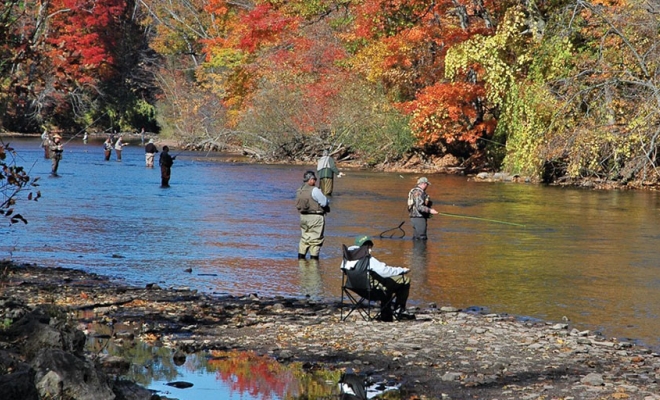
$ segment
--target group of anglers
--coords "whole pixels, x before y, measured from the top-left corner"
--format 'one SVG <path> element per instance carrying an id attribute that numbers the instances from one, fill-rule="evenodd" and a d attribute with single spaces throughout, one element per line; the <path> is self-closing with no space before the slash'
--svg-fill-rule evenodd
<path id="1" fill-rule="evenodd" d="M 328 151 L 324 151 L 323 156 L 319 159 L 316 173 L 310 169 L 303 174 L 303 183 L 296 193 L 296 207 L 300 214 L 301 237 L 298 248 L 298 260 L 305 260 L 308 252 L 311 260 L 318 260 L 320 251 L 324 241 L 325 216 L 330 210 L 330 203 L 328 198 L 332 193 L 334 176 L 342 177 L 343 173 L 339 172 L 333 159 L 329 156 Z M 378 288 L 386 292 L 390 298 L 396 299 L 392 305 L 389 301 L 381 301 L 380 319 L 384 321 L 391 321 L 395 318 L 400 319 L 414 319 L 414 316 L 406 311 L 406 304 L 410 287 L 410 280 L 407 275 L 409 268 L 393 267 L 378 260 L 371 254 L 374 244 L 369 236 L 362 235 L 357 237 L 348 251 L 369 257 L 369 270 L 379 276 L 378 283 Z M 432 207 L 432 201 L 426 191 L 431 182 L 425 177 L 420 177 L 415 186 L 409 191 L 407 204 L 410 220 L 413 227 L 413 240 L 427 240 L 427 219 L 439 213 Z M 351 269 L 355 267 L 356 261 L 349 261 L 343 260 L 342 269 Z M 317 188 L 317 174 L 321 179 Z"/>
<path id="2" fill-rule="evenodd" d="M 44 158 L 52 160 L 52 166 L 51 175 L 56 176 L 60 160 L 62 159 L 63 147 L 60 134 L 50 134 L 46 129 L 41 136 L 44 153 Z M 169 147 L 164 145 L 159 158 L 159 164 L 161 171 L 161 187 L 168 188 L 171 176 L 171 168 L 176 157 L 169 154 Z M 117 161 L 122 161 L 122 150 L 128 144 L 123 141 L 121 134 L 115 139 L 114 135 L 109 135 L 103 144 L 104 156 L 105 161 L 109 161 L 114 150 Z M 153 169 L 154 165 L 155 154 L 160 152 L 159 151 L 151 138 L 145 146 L 145 166 Z M 87 145 L 88 135 L 85 131 L 83 138 L 83 143 Z"/>

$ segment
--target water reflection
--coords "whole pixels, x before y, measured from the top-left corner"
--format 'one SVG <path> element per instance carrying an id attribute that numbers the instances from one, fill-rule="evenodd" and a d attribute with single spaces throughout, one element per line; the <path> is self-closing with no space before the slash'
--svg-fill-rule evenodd
<path id="1" fill-rule="evenodd" d="M 396 382 L 381 380 L 375 380 L 373 376 L 369 376 L 357 374 L 349 369 L 346 373 L 342 374 L 338 384 L 340 392 L 339 400 L 366 400 L 378 397 L 384 399 L 400 399 L 399 391 L 400 384 Z"/>
<path id="2" fill-rule="evenodd" d="M 187 355 L 169 348 L 152 346 L 140 341 L 126 340 L 117 341 L 114 333 L 130 330 L 131 327 L 93 324 L 87 327 L 95 333 L 89 336 L 87 346 L 90 351 L 99 354 L 103 353 L 130 361 L 130 368 L 119 375 L 136 382 L 160 395 L 185 400 L 197 400 L 225 398 L 238 398 L 246 400 L 283 399 L 315 399 L 336 397 L 339 391 L 336 385 L 340 378 L 341 371 L 312 369 L 301 363 L 282 364 L 271 358 L 251 352 L 223 351 L 201 352 Z"/>
<path id="3" fill-rule="evenodd" d="M 319 268 L 319 260 L 306 259 L 306 260 L 298 260 L 299 267 L 300 285 L 302 295 L 315 299 L 320 299 L 324 297 L 323 283 Z"/>

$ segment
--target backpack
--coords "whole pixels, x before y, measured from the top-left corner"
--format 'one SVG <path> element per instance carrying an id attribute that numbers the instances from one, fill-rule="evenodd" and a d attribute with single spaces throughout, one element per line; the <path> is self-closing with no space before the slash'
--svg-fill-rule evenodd
<path id="1" fill-rule="evenodd" d="M 419 188 L 416 187 L 412 189 L 409 192 L 407 203 L 408 212 L 409 211 L 411 211 L 415 203 L 415 199 L 413 193 L 413 192 Z"/>

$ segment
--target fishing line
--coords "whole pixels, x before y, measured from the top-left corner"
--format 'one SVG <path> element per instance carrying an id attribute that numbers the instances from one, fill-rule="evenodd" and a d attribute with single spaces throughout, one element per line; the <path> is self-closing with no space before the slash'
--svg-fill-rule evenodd
<path id="1" fill-rule="evenodd" d="M 77 133 L 63 144 L 62 146 L 66 145 L 68 143 L 90 127 L 107 114 L 107 112 L 106 112 L 102 114 L 95 120 L 94 121 L 83 128 Z"/>
<path id="2" fill-rule="evenodd" d="M 514 226 L 522 227 L 526 227 L 526 225 L 511 222 L 492 219 L 479 217 L 464 215 L 439 212 L 438 211 L 438 215 L 448 216 L 451 217 L 478 220 L 489 222 L 497 223 Z"/>

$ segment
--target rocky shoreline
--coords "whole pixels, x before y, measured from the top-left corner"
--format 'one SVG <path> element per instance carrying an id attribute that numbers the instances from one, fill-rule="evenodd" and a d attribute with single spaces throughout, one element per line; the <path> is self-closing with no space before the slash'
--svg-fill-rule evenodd
<path id="1" fill-rule="evenodd" d="M 75 270 L 6 263 L 1 266 L 0 279 L 2 309 L 0 319 L 5 322 L 0 332 L 1 360 L 24 360 L 23 372 L 32 367 L 32 376 L 40 377 L 35 360 L 42 353 L 33 350 L 27 355 L 16 337 L 7 336 L 10 331 L 24 325 L 21 318 L 46 306 L 59 308 L 73 325 L 89 326 L 89 322 L 110 322 L 131 332 L 117 331 L 112 336 L 122 341 L 134 338 L 187 353 L 202 350 L 247 350 L 272 357 L 282 363 L 303 362 L 330 369 L 347 369 L 366 374 L 375 373 L 394 377 L 400 382 L 403 399 L 660 399 L 660 355 L 634 344 L 605 338 L 588 331 L 578 331 L 566 323 L 555 323 L 522 321 L 507 315 L 469 313 L 449 307 L 441 307 L 431 304 L 415 310 L 417 320 L 390 323 L 362 321 L 356 317 L 342 323 L 338 299 L 321 302 L 303 298 L 260 298 L 257 294 L 219 297 L 182 288 L 161 288 L 155 284 L 140 288 L 121 284 L 104 277 Z M 18 370 L 0 361 L 0 398 L 13 398 L 6 396 Z M 158 397 L 143 391 L 130 390 L 132 397 L 116 389 L 115 399 L 149 399 Z"/>

